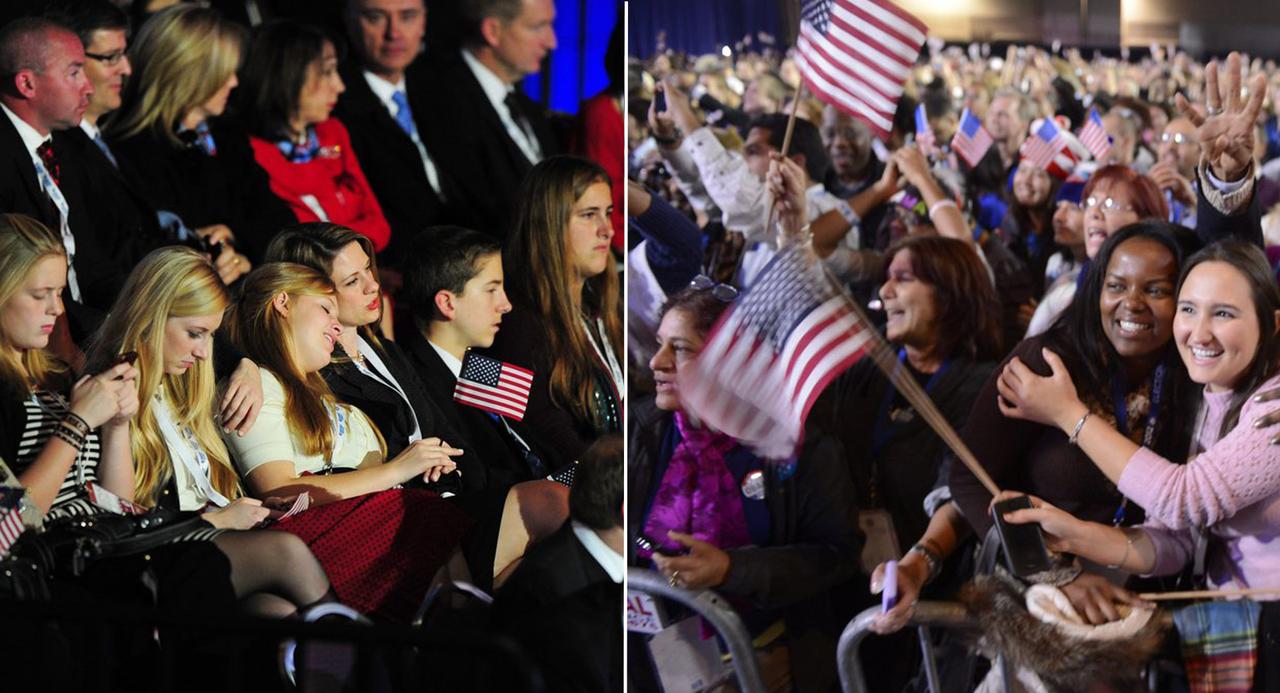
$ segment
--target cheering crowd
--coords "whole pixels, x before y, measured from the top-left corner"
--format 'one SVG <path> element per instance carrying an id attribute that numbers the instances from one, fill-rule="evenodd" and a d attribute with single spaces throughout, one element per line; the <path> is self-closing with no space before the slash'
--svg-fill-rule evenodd
<path id="1" fill-rule="evenodd" d="M 1096 684 L 1129 691 L 1150 660 L 1172 660 L 1172 675 L 1193 690 L 1271 690 L 1277 683 L 1275 594 L 1224 602 L 1221 590 L 1276 589 L 1277 470 L 1280 298 L 1275 274 L 1280 73 L 1273 62 L 1233 55 L 1204 65 L 1171 48 L 1118 58 L 1036 47 L 931 46 L 913 67 L 885 133 L 813 96 L 795 54 L 768 43 L 697 57 L 662 50 L 628 65 L 628 355 L 634 399 L 629 410 L 629 561 L 662 572 L 673 586 L 714 589 L 729 600 L 750 630 L 768 689 L 826 690 L 836 678 L 835 639 L 854 614 L 876 603 L 887 582 L 896 593 L 870 625 L 880 636 L 861 646 L 871 690 L 900 690 L 921 672 L 916 641 L 903 633 L 919 599 L 964 600 L 1027 690 L 1084 690 Z M 774 291 L 772 259 L 790 259 L 797 244 L 864 310 L 891 350 L 890 366 L 864 358 L 827 385 L 808 414 L 802 445 L 781 460 L 703 424 L 688 390 L 711 366 L 697 362 L 717 323 L 757 286 Z M 1152 605 L 1136 595 L 1206 587 L 1219 596 L 1175 611 L 1173 634 L 1145 649 L 1084 647 L 1092 640 L 1143 631 Z M 1077 630 L 1025 642 L 991 592 L 1011 588 L 1019 604 L 1032 585 L 1057 587 L 1054 613 Z M 972 690 L 983 676 L 969 645 L 934 633 L 943 690 Z M 1049 554 L 1030 576 L 993 552 L 1018 525 L 1038 526 Z M 643 690 L 666 683 L 673 663 L 632 633 L 629 678 Z M 961 462 L 932 418 L 903 389 L 922 389 L 986 474 Z M 992 511 L 993 502 L 1019 500 L 1023 509 Z M 919 388 L 894 387 L 891 372 Z M 1003 582 L 973 581 L 994 571 Z"/>
<path id="2" fill-rule="evenodd" d="M 458 46 L 423 50 L 428 11 L 424 0 L 348 0 L 327 8 L 257 1 L 250 23 L 195 2 L 45 1 L 0 28 L 0 504 L 0 600 L 42 601 L 65 610 L 158 613 L 158 621 L 3 620 L 5 674 L 48 690 L 171 690 L 176 676 L 183 690 L 272 690 L 295 677 L 291 646 L 275 674 L 277 643 L 181 624 L 230 616 L 417 625 L 444 638 L 503 640 L 532 670 L 490 666 L 483 649 L 421 668 L 386 669 L 380 680 L 498 689 L 542 683 L 554 691 L 616 689 L 621 679 L 622 481 L 622 312 L 614 243 L 615 188 L 622 176 L 621 33 L 616 30 L 606 65 L 614 84 L 584 104 L 579 118 L 550 114 L 519 88 L 557 45 L 550 0 L 470 0 L 459 5 Z M 437 586 L 463 583 L 482 605 L 447 619 L 427 594 Z M 340 658 L 324 663 L 334 691 L 377 664 Z M 511 682 L 512 671 L 540 672 Z"/>

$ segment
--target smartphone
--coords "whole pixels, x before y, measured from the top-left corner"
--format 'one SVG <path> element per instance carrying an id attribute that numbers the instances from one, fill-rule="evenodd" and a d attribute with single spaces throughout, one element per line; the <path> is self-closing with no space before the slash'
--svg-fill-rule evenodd
<path id="1" fill-rule="evenodd" d="M 122 354 L 112 363 L 101 372 L 104 372 L 119 365 L 124 364 L 134 365 L 139 355 L 137 351 L 129 351 Z"/>
<path id="2" fill-rule="evenodd" d="M 665 95 L 665 86 L 663 91 L 659 91 L 655 90 L 654 99 L 654 104 L 655 112 L 659 113 L 663 113 L 667 111 L 667 107 Z"/>
<path id="3" fill-rule="evenodd" d="M 993 507 L 994 522 L 1001 540 L 1007 565 L 1012 573 L 1019 577 L 1026 577 L 1052 568 L 1052 561 L 1044 542 L 1040 526 L 1034 523 L 1024 524 L 1011 524 L 1004 521 L 1004 513 L 1031 508 L 1029 497 L 1024 495 L 997 503 Z"/>

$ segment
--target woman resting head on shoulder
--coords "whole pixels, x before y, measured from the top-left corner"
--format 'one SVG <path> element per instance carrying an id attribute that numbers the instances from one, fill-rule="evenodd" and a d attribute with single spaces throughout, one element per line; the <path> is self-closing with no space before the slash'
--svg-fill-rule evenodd
<path id="1" fill-rule="evenodd" d="M 134 501 L 144 506 L 160 505 L 183 510 L 203 511 L 204 519 L 218 529 L 251 530 L 268 517 L 268 509 L 258 500 L 242 496 L 239 480 L 214 418 L 215 382 L 212 359 L 214 333 L 220 328 L 230 296 L 209 261 L 190 248 L 172 246 L 154 250 L 132 271 L 115 305 L 96 335 L 86 362 L 91 373 L 111 367 L 123 353 L 135 352 L 140 406 L 129 427 L 134 473 Z M 255 612 L 265 615 L 286 615 L 326 596 L 330 586 L 319 563 L 302 541 L 289 533 L 256 531 L 219 534 L 213 540 L 231 562 L 233 587 Z"/>

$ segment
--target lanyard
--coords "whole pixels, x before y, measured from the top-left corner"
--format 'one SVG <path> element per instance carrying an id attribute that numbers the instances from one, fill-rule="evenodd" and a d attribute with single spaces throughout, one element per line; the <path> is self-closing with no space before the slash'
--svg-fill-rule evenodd
<path id="1" fill-rule="evenodd" d="M 422 438 L 420 426 L 416 413 L 406 394 L 377 353 L 362 337 L 357 336 L 357 350 L 360 355 L 367 359 L 372 369 L 366 368 L 360 361 L 355 361 L 357 368 L 366 375 L 378 379 L 398 393 L 408 408 L 414 422 L 414 428 L 408 440 L 411 444 Z"/>
<path id="2" fill-rule="evenodd" d="M 1164 384 L 1165 366 L 1160 363 L 1152 374 L 1151 400 L 1142 439 L 1142 446 L 1150 449 L 1154 440 Z M 1124 382 L 1120 376 L 1112 379 L 1114 411 L 1119 432 L 1128 437 L 1130 432 L 1128 417 L 1128 407 Z M 1123 496 L 1113 518 L 1113 526 L 1120 526 L 1125 522 L 1128 498 Z"/>
<path id="3" fill-rule="evenodd" d="M 609 370 L 614 386 L 617 401 L 622 402 L 625 396 L 625 377 L 608 339 L 602 319 L 597 316 L 596 321 L 600 341 L 603 345 L 603 352 L 585 318 L 582 318 L 582 325 L 594 350 L 602 363 Z"/>
<path id="4" fill-rule="evenodd" d="M 210 502 L 220 507 L 226 507 L 231 502 L 212 487 L 210 475 L 210 462 L 207 454 L 203 449 L 190 426 L 185 426 L 179 431 L 168 404 L 158 393 L 155 397 L 156 404 L 154 408 L 155 417 L 171 456 L 179 461 L 183 467 L 193 479 L 199 491 Z"/>
<path id="5" fill-rule="evenodd" d="M 76 273 L 73 263 L 76 252 L 76 241 L 69 228 L 69 204 L 50 174 L 38 156 L 33 159 L 38 179 L 42 188 L 59 211 L 60 217 L 60 236 L 67 254 L 68 272 L 67 276 L 68 286 L 72 299 L 78 302 L 82 300 Z"/>
<path id="6" fill-rule="evenodd" d="M 876 464 L 883 448 L 896 432 L 901 422 L 894 420 L 890 417 L 890 409 L 895 392 L 895 388 L 890 381 L 881 401 L 872 438 L 872 447 L 873 465 Z M 934 388 L 949 368 L 950 362 L 948 358 L 941 365 L 929 378 L 924 387 L 926 394 L 931 393 Z M 900 369 L 906 361 L 907 355 L 905 348 L 900 348 L 898 354 L 899 365 L 894 368 Z"/>
<path id="7" fill-rule="evenodd" d="M 327 401 L 323 404 L 329 416 L 334 433 L 334 442 L 332 450 L 325 462 L 324 474 L 332 471 L 334 460 L 336 460 L 342 447 L 348 428 L 348 414 L 346 409 L 343 405 L 337 404 L 332 405 Z"/>

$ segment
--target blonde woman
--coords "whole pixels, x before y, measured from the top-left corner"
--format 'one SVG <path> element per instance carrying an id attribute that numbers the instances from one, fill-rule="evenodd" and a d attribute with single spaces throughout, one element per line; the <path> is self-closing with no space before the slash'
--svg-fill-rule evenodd
<path id="1" fill-rule="evenodd" d="M 17 476 L 37 514 L 48 520 L 104 513 L 100 506 L 108 496 L 133 499 L 134 479 L 129 429 L 138 405 L 138 370 L 127 363 L 113 364 L 98 375 L 75 378 L 67 365 L 46 351 L 54 322 L 64 311 L 61 296 L 67 280 L 67 260 L 60 238 L 38 222 L 22 215 L 0 215 L 0 454 Z M 117 603 L 131 603 L 132 588 L 122 590 L 146 570 L 159 580 L 159 607 L 171 611 L 216 613 L 234 603 L 226 559 L 211 541 L 185 541 L 159 547 L 145 556 L 127 556 L 94 561 L 74 583 L 96 598 Z"/>
<path id="2" fill-rule="evenodd" d="M 153 251 L 135 268 L 93 343 L 87 359 L 89 373 L 106 370 L 125 353 L 135 352 L 139 405 L 128 426 L 134 487 L 128 492 L 135 502 L 146 507 L 159 506 L 188 511 L 204 511 L 203 519 L 219 529 L 250 530 L 268 517 L 268 510 L 259 501 L 244 497 L 214 419 L 215 379 L 212 361 L 213 339 L 231 299 L 210 263 L 192 249 L 174 246 Z M 230 560 L 233 588 L 254 612 L 266 615 L 285 615 L 325 597 L 330 588 L 325 573 L 306 545 L 293 534 L 271 531 L 236 531 L 217 534 L 213 540 Z"/>
<path id="3" fill-rule="evenodd" d="M 246 279 L 230 317 L 231 337 L 260 367 L 265 400 L 258 422 L 248 435 L 226 437 L 250 493 L 258 497 L 285 496 L 308 491 L 316 506 L 276 525 L 303 538 L 323 564 L 340 599 L 360 611 L 391 620 L 408 620 L 417 608 L 437 570 L 444 566 L 471 528 L 471 520 L 458 506 L 419 486 L 418 481 L 433 481 L 456 468 L 453 459 L 460 451 L 432 436 L 417 440 L 389 460 L 381 434 L 364 413 L 335 399 L 319 372 L 328 365 L 342 330 L 334 284 L 319 271 L 293 263 L 269 263 L 255 270 Z M 494 572 L 494 553 L 481 538 L 468 542 L 468 562 L 481 578 Z M 521 533 L 524 525 L 512 522 L 510 532 Z"/>
<path id="4" fill-rule="evenodd" d="M 271 193 L 265 172 L 256 164 L 245 133 L 219 120 L 234 86 L 244 38 L 242 29 L 212 9 L 192 4 L 181 4 L 158 13 L 144 25 L 130 47 L 129 58 L 134 72 L 122 92 L 122 105 L 104 129 L 122 172 L 160 215 L 160 223 L 177 241 L 210 248 L 217 272 L 229 284 L 250 270 L 250 258 L 258 258 L 277 228 L 297 220 L 284 204 Z"/>
<path id="5" fill-rule="evenodd" d="M 621 367 L 621 317 L 619 279 L 610 244 L 614 231 L 609 221 L 612 207 L 611 182 L 604 170 L 591 161 L 562 155 L 541 161 L 526 177 L 521 194 L 516 229 L 503 254 L 504 271 L 514 310 L 505 316 L 491 351 L 499 359 L 534 370 L 534 381 L 524 422 L 544 449 L 562 453 L 547 463 L 555 472 L 576 460 L 598 436 L 620 431 L 625 384 Z"/>

